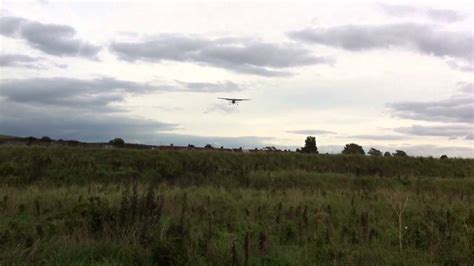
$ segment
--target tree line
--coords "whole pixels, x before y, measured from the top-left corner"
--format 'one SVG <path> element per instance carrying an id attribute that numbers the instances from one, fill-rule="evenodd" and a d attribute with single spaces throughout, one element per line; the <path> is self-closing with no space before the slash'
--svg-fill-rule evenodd
<path id="1" fill-rule="evenodd" d="M 302 153 L 315 154 L 319 154 L 316 142 L 316 138 L 313 136 L 308 136 L 305 141 L 305 145 L 301 149 L 297 149 L 296 151 Z M 393 156 L 400 157 L 408 157 L 408 155 L 405 151 L 401 150 L 397 150 L 393 153 L 388 152 L 390 151 L 383 152 L 375 148 L 371 147 L 367 154 L 373 156 L 380 156 L 389 157 Z M 366 153 L 363 148 L 363 147 L 355 143 L 350 143 L 345 145 L 345 146 L 341 152 L 341 154 L 350 155 L 366 155 Z M 447 155 L 442 155 L 439 159 L 448 159 Z"/>

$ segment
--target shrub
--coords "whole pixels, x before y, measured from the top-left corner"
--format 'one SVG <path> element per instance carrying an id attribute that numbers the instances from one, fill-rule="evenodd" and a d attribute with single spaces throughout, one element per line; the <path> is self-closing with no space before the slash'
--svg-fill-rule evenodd
<path id="1" fill-rule="evenodd" d="M 124 146 L 125 142 L 123 139 L 119 138 L 114 138 L 114 139 L 109 141 L 109 144 L 114 145 L 112 146 L 120 147 Z"/>
<path id="2" fill-rule="evenodd" d="M 362 146 L 359 145 L 354 143 L 349 143 L 351 144 L 346 144 L 342 152 L 342 154 L 357 155 L 365 155 L 365 151 L 363 150 Z"/>
<path id="3" fill-rule="evenodd" d="M 305 141 L 305 146 L 301 148 L 301 152 L 304 153 L 310 153 L 317 154 L 319 153 L 317 148 L 316 141 L 315 137 L 313 136 L 308 136 Z"/>
<path id="4" fill-rule="evenodd" d="M 394 152 L 393 155 L 393 156 L 402 157 L 408 157 L 407 153 L 401 150 L 396 150 L 395 154 Z"/>
<path id="5" fill-rule="evenodd" d="M 371 148 L 368 153 L 369 155 L 374 156 L 382 156 L 382 152 L 381 151 L 374 148 Z"/>

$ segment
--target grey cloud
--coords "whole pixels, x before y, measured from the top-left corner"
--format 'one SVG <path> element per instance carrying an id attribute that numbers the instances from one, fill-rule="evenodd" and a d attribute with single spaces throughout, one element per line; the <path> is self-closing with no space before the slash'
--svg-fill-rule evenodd
<path id="1" fill-rule="evenodd" d="M 262 42 L 257 40 L 230 38 L 210 39 L 191 36 L 168 34 L 163 34 L 155 37 L 151 40 L 138 41 L 134 42 L 115 42 L 111 44 L 110 50 L 123 60 L 130 61 L 135 61 L 160 62 L 164 60 L 184 62 L 189 62 L 222 68 L 236 72 L 252 74 L 264 76 L 285 76 L 292 74 L 285 69 L 292 67 L 305 66 L 309 65 L 331 63 L 332 59 L 325 57 L 318 57 L 314 56 L 307 50 L 297 45 L 288 43 L 278 44 Z"/>
<path id="2" fill-rule="evenodd" d="M 57 78 L 41 78 L 19 79 L 6 80 L 0 81 L 0 96 L 11 102 L 33 105 L 40 105 L 73 107 L 84 110 L 97 110 L 112 112 L 125 111 L 116 105 L 120 103 L 129 95 L 136 95 L 154 92 L 195 92 L 204 93 L 240 91 L 242 89 L 238 84 L 228 81 L 212 83 L 204 82 L 190 82 L 174 81 L 177 83 L 161 84 L 156 84 L 142 83 L 120 80 L 113 78 L 99 78 L 86 80 L 80 79 L 55 77 Z"/>
<path id="3" fill-rule="evenodd" d="M 474 71 L 474 61 L 462 61 L 452 60 L 448 60 L 447 63 L 451 68 L 466 72 L 470 72 Z"/>
<path id="4" fill-rule="evenodd" d="M 43 59 L 41 58 L 24 55 L 18 54 L 1 54 L 0 57 L 0 66 L 3 67 L 17 67 L 28 68 L 39 69 L 43 68 L 43 66 L 37 62 L 41 62 Z"/>
<path id="5" fill-rule="evenodd" d="M 474 126 L 470 125 L 466 125 L 452 124 L 453 125 L 430 126 L 414 125 L 410 127 L 405 127 L 395 128 L 394 131 L 401 133 L 412 135 L 421 136 L 432 136 L 454 138 L 462 138 L 467 139 L 471 138 L 474 132 Z"/>
<path id="6" fill-rule="evenodd" d="M 64 64 L 58 64 L 50 61 L 42 57 L 35 57 L 27 55 L 17 54 L 0 54 L 0 67 L 17 68 L 23 68 L 41 70 L 47 69 L 51 67 L 63 68 L 67 68 L 68 66 Z"/>
<path id="7" fill-rule="evenodd" d="M 152 92 L 197 92 L 204 93 L 240 91 L 242 89 L 238 84 L 228 81 L 218 82 L 214 83 L 208 82 L 192 82 L 174 81 L 177 83 L 162 84 L 154 85 L 146 83 L 140 83 L 109 78 L 99 78 L 87 80 L 70 78 L 42 78 L 20 79 L 6 80 L 0 81 L 0 95 L 10 101 L 27 104 L 38 105 L 63 106 L 74 106 L 74 107 L 88 110 L 92 108 L 105 111 L 121 111 L 114 104 L 122 102 L 127 95 L 151 93 Z"/>
<path id="8" fill-rule="evenodd" d="M 91 59 L 95 59 L 101 48 L 97 46 L 81 40 L 75 37 L 76 33 L 75 29 L 66 25 L 46 24 L 17 17 L 2 17 L 0 20 L 0 35 L 3 35 L 7 37 L 23 39 L 28 45 L 45 53 L 57 56 L 70 56 L 85 57 Z"/>
<path id="9" fill-rule="evenodd" d="M 288 133 L 304 135 L 322 135 L 333 134 L 337 134 L 334 132 L 323 130 L 316 130 L 308 129 L 304 129 L 302 130 L 297 130 L 285 131 Z"/>
<path id="10" fill-rule="evenodd" d="M 415 120 L 419 120 L 439 122 L 474 123 L 474 84 L 464 84 L 462 88 L 458 92 L 458 93 L 447 99 L 436 101 L 429 101 L 421 102 L 415 101 L 392 103 L 388 105 L 394 115 L 402 118 L 406 118 Z"/>
<path id="11" fill-rule="evenodd" d="M 115 137 L 122 137 L 128 142 L 161 145 L 184 145 L 192 144 L 198 146 L 209 144 L 216 146 L 253 148 L 265 146 L 274 139 L 270 137 L 248 136 L 235 137 L 205 136 L 171 133 L 178 128 L 177 124 L 154 121 L 122 114 L 95 112 L 89 113 L 75 112 L 73 108 L 63 107 L 49 108 L 42 106 L 32 106 L 0 100 L 0 134 L 19 136 L 49 136 L 56 139 L 74 139 L 84 141 L 107 141 Z"/>
<path id="12" fill-rule="evenodd" d="M 0 95 L 11 102 L 21 103 L 31 105 L 42 105 L 72 107 L 85 110 L 120 111 L 121 109 L 113 106 L 113 104 L 123 101 L 126 96 L 130 94 L 142 94 L 161 89 L 155 86 L 110 78 L 101 78 L 89 80 L 85 80 L 69 78 L 31 78 L 33 79 L 5 80 L 0 82 Z"/>
<path id="13" fill-rule="evenodd" d="M 400 5 L 379 4 L 379 6 L 386 14 L 399 17 L 409 16 L 412 15 L 417 16 L 421 15 L 436 21 L 447 22 L 453 22 L 461 20 L 465 18 L 465 14 L 454 10 L 444 9 L 439 9 L 416 6 Z"/>
<path id="14" fill-rule="evenodd" d="M 355 135 L 345 136 L 341 136 L 341 138 L 350 139 L 357 139 L 370 140 L 374 140 L 378 141 L 379 140 L 383 141 L 388 140 L 402 140 L 406 139 L 406 136 L 394 135 L 384 135 L 386 134 L 374 135 L 367 134 L 363 135 Z"/>
<path id="15" fill-rule="evenodd" d="M 2 134 L 21 136 L 41 136 L 46 135 L 55 138 L 75 139 L 87 141 L 106 141 L 114 137 L 122 136 L 129 139 L 133 137 L 140 138 L 146 135 L 151 135 L 161 131 L 170 131 L 176 128 L 177 124 L 166 123 L 128 116 L 121 114 L 114 114 L 102 112 L 79 112 L 73 108 L 59 107 L 51 108 L 13 103 L 6 101 L 0 102 L 0 127 Z"/>
<path id="16" fill-rule="evenodd" d="M 1 17 L 0 20 L 0 34 L 4 36 L 11 37 L 18 37 L 21 25 L 27 22 L 27 20 L 22 18 L 16 17 Z"/>
<path id="17" fill-rule="evenodd" d="M 37 136 L 47 135 L 51 137 L 83 140 L 88 141 L 104 141 L 119 136 L 128 139 L 145 139 L 159 132 L 175 130 L 178 125 L 135 117 L 126 113 L 124 109 L 118 107 L 114 104 L 123 102 L 125 95 L 149 93 L 160 88 L 151 85 L 108 78 L 101 78 L 89 80 L 84 80 L 68 78 L 37 78 L 35 79 L 13 80 L 2 81 L 0 88 L 0 130 L 5 134 L 24 136 L 32 135 Z"/>
<path id="18" fill-rule="evenodd" d="M 167 92 L 174 90 L 182 91 L 183 89 L 175 85 L 160 85 L 156 86 L 144 83 L 139 83 L 108 78 L 99 78 L 87 80 L 68 78 L 34 78 L 28 79 L 0 81 L 0 134 L 23 136 L 42 136 L 46 135 L 54 138 L 73 139 L 85 141 L 107 141 L 114 137 L 121 137 L 128 141 L 151 144 L 203 145 L 209 143 L 215 146 L 238 147 L 260 147 L 273 138 L 251 136 L 237 137 L 197 136 L 171 133 L 181 128 L 177 124 L 145 119 L 128 114 L 126 110 L 113 105 L 123 101 L 126 95 L 135 94 L 144 94 L 156 91 Z M 232 87 L 233 83 L 210 83 L 205 85 L 198 83 L 190 82 L 188 90 L 206 92 L 210 91 L 209 84 L 226 84 Z"/>
<path id="19" fill-rule="evenodd" d="M 229 81 L 225 81 L 213 83 L 209 82 L 193 82 L 175 81 L 180 85 L 184 86 L 186 91 L 195 92 L 207 92 L 211 93 L 216 92 L 234 92 L 243 90 L 243 88 L 237 84 L 233 82 Z"/>
<path id="20" fill-rule="evenodd" d="M 447 57 L 472 62 L 474 53 L 474 39 L 472 34 L 466 33 L 443 31 L 432 25 L 412 23 L 395 23 L 397 24 L 373 25 L 345 25 L 328 28 L 323 28 L 305 29 L 287 33 L 291 38 L 305 42 L 314 43 L 337 47 L 348 50 L 355 51 L 361 51 L 375 49 L 386 49 L 398 47 L 414 50 L 422 53 L 439 57 Z"/>

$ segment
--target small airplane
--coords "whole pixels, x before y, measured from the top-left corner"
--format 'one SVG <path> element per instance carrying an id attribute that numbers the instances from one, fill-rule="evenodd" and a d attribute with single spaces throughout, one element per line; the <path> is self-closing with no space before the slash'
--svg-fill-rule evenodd
<path id="1" fill-rule="evenodd" d="M 238 102 L 243 101 L 248 101 L 251 99 L 247 99 L 231 98 L 217 98 L 220 99 L 229 101 L 229 104 L 236 105 L 234 104 L 238 104 Z"/>

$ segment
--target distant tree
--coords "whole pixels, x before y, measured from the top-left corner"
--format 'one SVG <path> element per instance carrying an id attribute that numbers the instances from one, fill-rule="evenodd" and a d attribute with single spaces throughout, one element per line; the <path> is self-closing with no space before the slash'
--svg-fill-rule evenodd
<path id="1" fill-rule="evenodd" d="M 206 144 L 204 148 L 209 149 L 213 149 L 213 146 L 210 144 Z"/>
<path id="2" fill-rule="evenodd" d="M 51 138 L 47 136 L 43 136 L 41 139 L 41 141 L 46 142 L 50 142 L 53 140 Z"/>
<path id="3" fill-rule="evenodd" d="M 448 156 L 447 155 L 443 155 L 439 158 L 442 159 L 448 159 Z"/>
<path id="4" fill-rule="evenodd" d="M 384 157 L 391 157 L 392 156 L 390 152 L 388 151 L 387 151 L 384 153 Z"/>
<path id="5" fill-rule="evenodd" d="M 109 141 L 109 145 L 110 144 L 114 146 L 119 147 L 124 146 L 125 142 L 123 139 L 119 138 L 114 138 L 114 139 Z"/>
<path id="6" fill-rule="evenodd" d="M 396 150 L 395 154 L 394 152 L 393 155 L 393 156 L 402 157 L 408 157 L 407 153 L 401 150 Z"/>
<path id="7" fill-rule="evenodd" d="M 346 144 L 342 152 L 342 154 L 357 155 L 365 155 L 365 151 L 363 150 L 362 146 L 359 145 L 354 143 L 349 143 L 351 144 Z"/>
<path id="8" fill-rule="evenodd" d="M 26 138 L 27 144 L 28 145 L 30 145 L 34 143 L 37 139 L 34 137 L 31 136 Z"/>
<path id="9" fill-rule="evenodd" d="M 381 151 L 374 148 L 371 148 L 368 153 L 369 155 L 374 156 L 381 156 L 383 155 Z"/>
<path id="10" fill-rule="evenodd" d="M 316 141 L 316 140 L 314 136 L 308 136 L 305 141 L 305 146 L 301 148 L 301 152 L 304 153 L 308 153 L 317 154 L 319 153 L 317 148 Z"/>
<path id="11" fill-rule="evenodd" d="M 273 152 L 274 151 L 278 151 L 278 149 L 276 147 L 272 146 L 267 146 L 265 147 L 261 150 Z"/>

